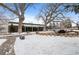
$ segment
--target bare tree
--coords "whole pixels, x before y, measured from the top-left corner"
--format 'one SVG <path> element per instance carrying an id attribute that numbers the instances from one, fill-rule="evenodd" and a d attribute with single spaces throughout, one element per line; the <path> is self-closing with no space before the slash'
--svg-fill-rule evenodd
<path id="1" fill-rule="evenodd" d="M 7 33 L 8 31 L 8 24 L 9 20 L 8 17 L 3 14 L 0 14 L 0 32 L 2 32 Z"/>
<path id="2" fill-rule="evenodd" d="M 46 28 L 48 24 L 52 21 L 60 14 L 62 14 L 63 15 L 60 7 L 63 5 L 58 3 L 54 3 L 52 4 L 47 4 L 46 7 L 42 8 L 41 12 L 39 13 L 38 18 L 39 18 L 43 21 L 44 25 L 44 31 L 48 30 Z"/>
<path id="3" fill-rule="evenodd" d="M 0 7 L 1 5 L 2 7 L 7 9 L 9 11 L 16 15 L 19 19 L 19 21 L 18 32 L 21 33 L 22 31 L 22 24 L 25 18 L 24 16 L 25 12 L 27 9 L 31 4 L 29 3 L 25 4 L 27 3 L 12 3 L 10 4 L 0 3 Z"/>
<path id="4" fill-rule="evenodd" d="M 79 31 L 79 22 L 77 22 L 76 25 Z"/>
<path id="5" fill-rule="evenodd" d="M 72 26 L 72 21 L 70 19 L 66 19 L 62 21 L 63 24 L 61 25 L 65 27 L 63 28 L 71 28 Z"/>

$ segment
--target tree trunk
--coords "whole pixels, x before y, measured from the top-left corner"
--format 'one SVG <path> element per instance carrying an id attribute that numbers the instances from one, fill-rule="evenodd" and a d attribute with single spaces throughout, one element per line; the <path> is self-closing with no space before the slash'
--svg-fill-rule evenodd
<path id="1" fill-rule="evenodd" d="M 22 33 L 22 29 L 24 18 L 24 16 L 20 16 L 22 17 L 19 17 L 19 21 L 18 32 L 21 33 Z"/>
<path id="2" fill-rule="evenodd" d="M 78 29 L 79 31 L 79 26 L 77 27 Z"/>
<path id="3" fill-rule="evenodd" d="M 43 30 L 44 31 L 46 31 L 47 30 L 46 25 L 45 23 Z"/>
<path id="4" fill-rule="evenodd" d="M 46 28 L 45 25 L 43 31 L 46 31 Z"/>

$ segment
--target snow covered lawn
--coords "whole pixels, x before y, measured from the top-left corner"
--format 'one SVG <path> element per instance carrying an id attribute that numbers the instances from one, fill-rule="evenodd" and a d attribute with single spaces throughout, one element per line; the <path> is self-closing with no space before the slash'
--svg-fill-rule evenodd
<path id="1" fill-rule="evenodd" d="M 35 35 L 26 35 L 25 38 L 27 39 L 23 40 L 20 40 L 17 36 L 15 44 L 15 53 L 18 55 L 31 55 L 29 54 L 33 55 L 37 54 L 35 55 L 39 54 L 43 54 L 46 55 L 44 54 L 50 55 L 55 54 L 53 55 L 57 54 L 61 54 L 59 55 L 64 54 L 68 54 L 72 55 L 75 54 L 79 54 L 79 37 L 65 37 L 61 36 L 63 37 L 59 36 L 49 36 Z"/>

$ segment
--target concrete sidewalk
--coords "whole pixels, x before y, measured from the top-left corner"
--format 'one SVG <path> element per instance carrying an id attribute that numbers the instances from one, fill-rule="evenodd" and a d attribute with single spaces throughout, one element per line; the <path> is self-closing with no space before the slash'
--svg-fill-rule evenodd
<path id="1" fill-rule="evenodd" d="M 6 41 L 2 44 L 1 43 L 0 50 L 0 55 L 15 55 L 14 48 L 14 46 L 16 39 L 14 36 L 8 36 L 10 37 L 6 37 Z"/>

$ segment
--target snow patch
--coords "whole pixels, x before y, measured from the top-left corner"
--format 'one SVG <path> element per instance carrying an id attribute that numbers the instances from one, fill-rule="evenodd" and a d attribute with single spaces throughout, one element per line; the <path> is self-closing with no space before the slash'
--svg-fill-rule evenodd
<path id="1" fill-rule="evenodd" d="M 5 39 L 0 39 L 0 45 L 7 40 Z"/>
<path id="2" fill-rule="evenodd" d="M 16 39 L 15 46 L 15 53 L 18 55 L 28 55 L 32 54 L 30 55 L 39 54 L 49 54 L 47 55 L 54 54 L 79 54 L 79 37 L 67 37 L 61 36 L 63 37 L 59 36 L 52 36 L 46 35 L 48 36 L 43 35 L 45 36 L 39 35 L 27 35 L 26 37 L 25 35 L 25 40 L 20 40 L 18 36 Z"/>

